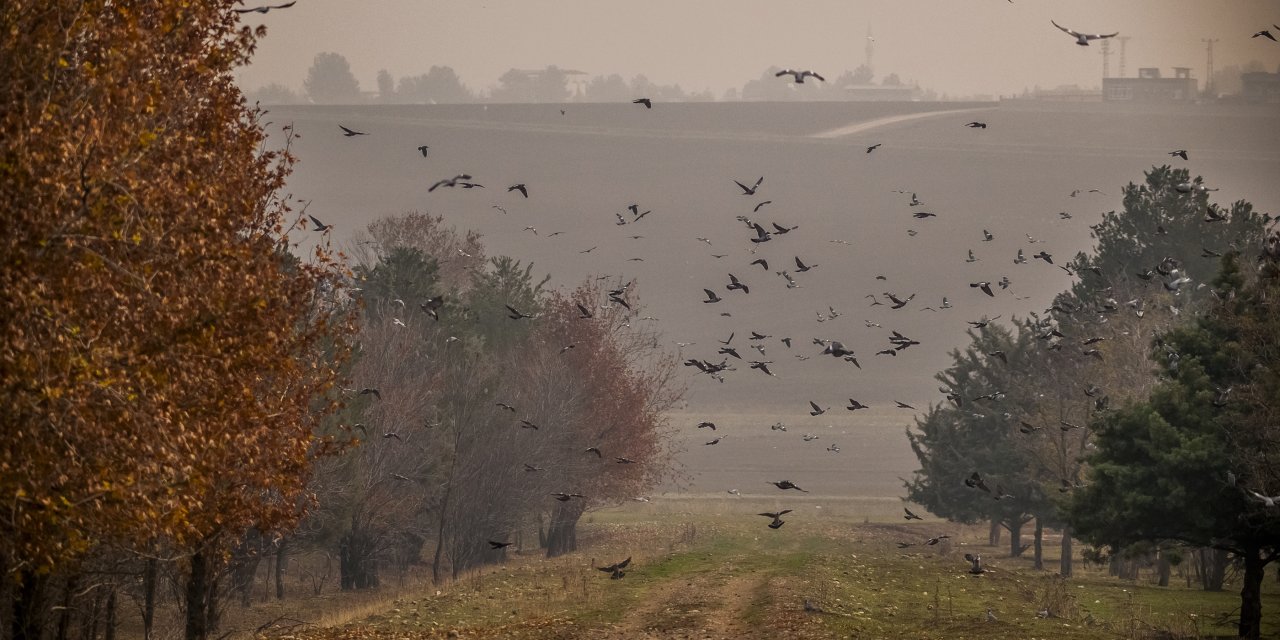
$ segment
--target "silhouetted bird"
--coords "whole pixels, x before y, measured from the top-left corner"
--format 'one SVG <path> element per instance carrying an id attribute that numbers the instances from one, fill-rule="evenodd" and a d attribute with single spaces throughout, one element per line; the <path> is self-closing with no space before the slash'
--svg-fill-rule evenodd
<path id="1" fill-rule="evenodd" d="M 233 9 L 234 12 L 242 14 L 254 12 L 258 13 L 265 14 L 272 10 L 289 8 L 296 4 L 296 0 L 277 5 L 268 5 L 251 8 L 237 9 Z"/>
<path id="2" fill-rule="evenodd" d="M 640 98 L 632 101 L 633 104 L 640 104 L 644 105 L 648 109 L 652 109 L 652 104 L 651 99 L 647 98 Z"/>
<path id="3" fill-rule="evenodd" d="M 804 78 L 808 77 L 812 77 L 820 81 L 825 81 L 825 79 L 819 74 L 809 70 L 798 70 L 784 69 L 775 73 L 775 77 L 780 77 L 786 75 L 791 75 L 796 84 L 800 84 L 804 83 Z"/>
<path id="4" fill-rule="evenodd" d="M 742 183 L 735 180 L 734 181 L 743 191 L 743 195 L 755 195 L 756 191 L 762 183 L 763 179 L 762 175 L 751 187 L 749 187 Z"/>
<path id="5" fill-rule="evenodd" d="M 365 135 L 370 135 L 367 133 L 353 130 L 342 125 L 338 125 L 343 132 L 344 137 L 349 137 Z"/>
<path id="6" fill-rule="evenodd" d="M 794 489 L 803 492 L 808 492 L 788 480 L 784 480 L 780 481 L 770 481 L 770 483 L 782 490 Z"/>
<path id="7" fill-rule="evenodd" d="M 1118 32 L 1110 34 L 1086 34 L 1075 31 L 1062 26 L 1051 20 L 1051 23 L 1060 30 L 1076 38 L 1076 44 L 1083 46 L 1088 46 L 1091 40 L 1110 38 L 1118 35 Z"/>
<path id="8" fill-rule="evenodd" d="M 914 513 L 908 508 L 903 507 L 905 512 L 904 519 L 909 521 L 912 520 L 923 520 L 923 518 Z"/>
<path id="9" fill-rule="evenodd" d="M 488 540 L 491 550 L 503 549 L 515 543 L 509 542 L 499 542 L 491 540 Z"/>
<path id="10" fill-rule="evenodd" d="M 521 183 L 508 187 L 507 192 L 515 191 L 519 191 L 527 200 L 528 196 L 529 198 L 527 189 L 525 184 Z"/>
<path id="11" fill-rule="evenodd" d="M 987 124 L 983 122 L 974 121 L 963 125 L 970 128 L 979 128 L 983 129 L 987 128 Z"/>

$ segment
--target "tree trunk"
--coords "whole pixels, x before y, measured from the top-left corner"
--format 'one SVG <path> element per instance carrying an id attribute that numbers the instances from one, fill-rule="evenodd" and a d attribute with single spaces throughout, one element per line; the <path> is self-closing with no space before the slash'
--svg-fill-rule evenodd
<path id="1" fill-rule="evenodd" d="M 1021 544 L 1021 531 L 1023 524 L 1022 518 L 1015 518 L 1007 524 L 1010 534 L 1010 549 L 1011 557 L 1017 558 L 1021 556 L 1025 548 Z"/>
<path id="2" fill-rule="evenodd" d="M 1250 640 L 1259 640 L 1261 636 L 1262 604 L 1260 591 L 1264 575 L 1266 562 L 1262 557 L 1259 549 L 1248 549 L 1244 555 L 1244 572 L 1241 591 L 1241 613 L 1237 636 Z"/>
<path id="3" fill-rule="evenodd" d="M 451 482 L 446 484 L 439 511 L 439 520 L 437 530 L 437 538 L 436 547 L 433 556 L 432 574 L 433 580 L 433 584 L 439 586 L 442 581 L 441 564 L 443 556 L 443 549 L 445 542 L 445 531 L 448 514 L 449 501 L 451 493 Z"/>
<path id="4" fill-rule="evenodd" d="M 142 615 L 143 619 L 143 634 L 144 640 L 152 640 L 154 616 L 156 607 L 156 594 L 158 570 L 158 561 L 153 558 L 149 558 L 145 561 L 143 577 L 144 602 Z"/>
<path id="5" fill-rule="evenodd" d="M 1043 540 L 1043 525 L 1041 520 L 1038 516 L 1035 521 L 1034 538 L 1034 569 L 1041 572 L 1044 568 L 1043 561 L 1043 550 L 1042 546 Z"/>
<path id="6" fill-rule="evenodd" d="M 190 571 L 187 582 L 185 596 L 186 612 L 185 636 L 186 640 L 206 640 L 210 631 L 208 627 L 208 618 L 211 578 L 211 569 L 209 561 L 203 552 L 197 552 L 190 558 Z"/>
<path id="7" fill-rule="evenodd" d="M 12 636 L 14 640 L 40 640 L 41 631 L 44 627 L 41 603 L 41 595 L 44 579 L 31 570 L 22 570 L 18 577 L 18 583 L 15 587 L 11 624 Z"/>
<path id="8" fill-rule="evenodd" d="M 110 589 L 106 605 L 107 609 L 106 614 L 104 640 L 115 640 L 115 633 L 117 620 L 116 615 L 117 611 L 116 590 L 114 586 Z"/>
<path id="9" fill-rule="evenodd" d="M 281 541 L 277 547 L 276 554 L 274 571 L 275 585 L 275 595 L 277 600 L 283 600 L 285 596 L 284 585 L 283 581 L 284 577 L 284 568 L 287 558 L 285 542 Z"/>
<path id="10" fill-rule="evenodd" d="M 1064 577 L 1071 577 L 1073 568 L 1073 555 L 1071 529 L 1065 526 L 1062 531 L 1061 552 L 1059 574 Z"/>
<path id="11" fill-rule="evenodd" d="M 1222 591 L 1225 580 L 1226 570 L 1229 563 L 1228 553 L 1223 550 L 1207 548 L 1201 548 L 1196 551 L 1197 559 L 1197 567 L 1200 579 L 1202 590 L 1207 591 Z"/>
<path id="12" fill-rule="evenodd" d="M 1000 544 L 1001 530 L 1001 523 L 996 519 L 992 519 L 989 530 L 988 543 L 989 546 L 995 547 Z"/>
<path id="13" fill-rule="evenodd" d="M 552 558 L 572 552 L 576 550 L 576 525 L 583 512 L 583 505 L 579 502 L 563 502 L 557 504 L 552 513 L 547 538 L 547 557 Z"/>
<path id="14" fill-rule="evenodd" d="M 1158 586 L 1165 587 L 1169 585 L 1171 570 L 1171 563 L 1169 559 L 1169 554 L 1167 549 L 1161 548 L 1157 548 L 1157 564 Z"/>
<path id="15" fill-rule="evenodd" d="M 377 560 L 372 539 L 366 532 L 354 528 L 341 538 L 339 551 L 340 563 L 340 586 L 344 590 L 376 588 L 380 584 Z"/>
<path id="16" fill-rule="evenodd" d="M 73 594 L 77 588 L 78 582 L 78 574 L 72 574 L 65 580 L 63 591 L 63 596 L 61 604 L 61 609 L 58 614 L 58 621 L 55 636 L 56 640 L 67 640 L 67 633 L 70 622 L 70 618 L 72 611 L 72 604 Z"/>

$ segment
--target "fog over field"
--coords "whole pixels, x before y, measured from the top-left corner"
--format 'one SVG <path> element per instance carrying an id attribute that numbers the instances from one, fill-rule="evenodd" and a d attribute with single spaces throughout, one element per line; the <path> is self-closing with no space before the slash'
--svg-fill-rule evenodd
<path id="1" fill-rule="evenodd" d="M 730 336 L 743 357 L 720 383 L 687 367 L 688 405 L 672 416 L 688 477 L 679 486 L 692 492 L 764 492 L 762 477 L 806 476 L 816 493 L 898 496 L 900 480 L 918 465 L 903 434 L 916 412 L 895 408 L 895 399 L 921 409 L 944 400 L 932 375 L 949 364 L 948 352 L 967 343 L 967 321 L 1040 312 L 1073 281 L 1063 270 L 1038 260 L 1015 266 L 1015 253 L 1049 252 L 1060 264 L 1092 246 L 1089 227 L 1106 211 L 1121 209 L 1120 188 L 1156 165 L 1186 166 L 1215 189 L 1212 200 L 1225 204 L 1246 198 L 1261 212 L 1280 209 L 1280 113 L 1265 107 L 1184 106 L 1143 110 L 1107 105 L 955 103 L 758 103 L 656 104 L 650 110 L 633 104 L 270 107 L 272 145 L 289 122 L 300 135 L 293 148 L 299 160 L 288 189 L 310 201 L 307 212 L 335 226 L 332 242 L 349 243 L 351 234 L 379 217 L 411 211 L 442 215 L 453 226 L 481 231 L 488 252 L 534 263 L 535 274 L 551 274 L 553 286 L 570 287 L 600 273 L 635 282 L 636 323 L 656 323 L 665 339 L 656 347 L 718 363 L 720 342 Z M 759 245 L 738 217 L 799 228 Z M 861 368 L 820 353 L 814 338 L 840 341 L 857 353 Z M 893 330 L 922 343 L 892 357 L 877 355 Z M 426 190 L 433 182 L 466 172 L 486 188 Z M 900 310 L 870 304 L 885 292 L 916 297 Z M 991 299 L 968 284 L 1004 278 L 1012 284 Z M 625 225 L 615 224 L 633 202 L 650 215 Z M 293 232 L 300 251 L 321 239 L 318 233 Z M 724 290 L 731 272 L 750 287 L 750 294 Z M 746 367 L 751 359 L 770 360 L 773 378 Z M 764 359 L 751 347 L 750 332 L 766 333 Z M 764 177 L 756 196 L 744 195 L 734 180 L 750 185 Z M 849 397 L 872 406 L 867 412 L 845 410 Z M 505 189 L 516 182 L 528 185 L 528 200 Z M 718 292 L 724 302 L 705 305 L 704 287 Z M 345 139 L 339 124 L 370 134 Z M 692 428 L 703 419 L 719 423 L 719 431 Z M 780 271 L 787 269 L 800 287 L 789 289 Z M 831 410 L 811 417 L 809 400 Z M 815 269 L 797 274 L 795 256 Z M 716 447 L 702 444 L 718 434 L 728 436 Z M 1189 162 L 1166 155 L 1185 147 Z M 985 121 L 987 129 L 965 128 L 969 121 Z M 770 269 L 749 263 L 765 257 Z M 430 145 L 425 159 L 414 148 Z M 789 431 L 769 430 L 780 421 Z"/>

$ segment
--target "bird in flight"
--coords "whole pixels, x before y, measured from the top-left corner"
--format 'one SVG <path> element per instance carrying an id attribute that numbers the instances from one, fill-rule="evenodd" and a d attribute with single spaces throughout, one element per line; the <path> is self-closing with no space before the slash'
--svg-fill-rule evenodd
<path id="1" fill-rule="evenodd" d="M 491 550 L 496 550 L 505 548 L 512 545 L 512 542 L 499 542 L 491 540 L 488 540 Z"/>
<path id="2" fill-rule="evenodd" d="M 809 492 L 801 488 L 788 480 L 782 480 L 780 481 L 770 481 L 770 483 L 782 490 L 794 489 L 803 492 Z"/>
<path id="3" fill-rule="evenodd" d="M 354 130 L 348 128 L 340 124 L 339 127 L 343 132 L 344 137 L 350 137 L 364 135 L 370 135 L 365 132 L 361 132 Z"/>
<path id="4" fill-rule="evenodd" d="M 903 507 L 905 512 L 904 519 L 909 521 L 912 520 L 923 520 L 923 518 L 914 513 L 908 508 Z"/>
<path id="5" fill-rule="evenodd" d="M 423 157 L 428 157 L 429 145 L 422 145 L 417 147 L 417 150 L 419 150 Z"/>
<path id="6" fill-rule="evenodd" d="M 325 225 L 314 216 L 309 215 L 309 217 L 314 226 L 313 231 L 324 232 L 326 233 L 332 230 L 333 224 Z"/>
<path id="7" fill-rule="evenodd" d="M 515 320 L 523 319 L 527 318 L 531 319 L 535 317 L 534 315 L 521 312 L 510 305 L 504 305 L 509 312 L 508 318 Z"/>
<path id="8" fill-rule="evenodd" d="M 522 183 L 520 184 L 513 185 L 507 188 L 507 192 L 518 191 L 522 194 L 525 199 L 529 198 L 528 194 L 527 189 L 525 184 Z"/>
<path id="9" fill-rule="evenodd" d="M 704 289 L 704 291 L 708 298 L 702 302 L 706 303 L 717 303 L 723 300 L 716 293 L 708 289 Z"/>
<path id="10" fill-rule="evenodd" d="M 849 401 L 849 406 L 846 408 L 851 411 L 855 411 L 861 409 L 866 409 L 870 407 L 854 399 L 850 398 Z"/>
<path id="11" fill-rule="evenodd" d="M 629 557 L 625 560 L 605 567 L 597 567 L 597 569 L 603 572 L 610 573 L 610 579 L 622 579 L 625 575 L 624 569 L 631 563 L 631 557 Z"/>
<path id="12" fill-rule="evenodd" d="M 1253 38 L 1264 37 L 1270 39 L 1274 42 L 1277 41 L 1276 37 L 1268 30 L 1264 29 L 1259 31 L 1251 36 Z M 1280 27 L 1276 28 L 1280 29 Z"/>
<path id="13" fill-rule="evenodd" d="M 866 153 L 869 154 L 873 152 L 875 150 L 882 146 L 882 143 L 877 143 L 866 148 Z"/>
<path id="14" fill-rule="evenodd" d="M 1076 38 L 1076 44 L 1083 46 L 1088 46 L 1091 40 L 1110 38 L 1116 36 L 1119 32 L 1108 34 L 1088 34 L 1080 33 L 1057 24 L 1056 21 L 1051 20 L 1051 23 L 1060 30 Z"/>
<path id="15" fill-rule="evenodd" d="M 772 529 L 778 529 L 785 523 L 781 520 L 781 516 L 791 512 L 791 509 L 786 509 L 776 512 L 767 512 L 759 513 L 758 515 L 771 518 L 772 522 L 768 526 Z"/>
<path id="16" fill-rule="evenodd" d="M 438 181 L 428 188 L 428 192 L 431 192 L 440 187 L 456 187 L 460 181 L 472 180 L 472 176 L 465 174 L 458 174 L 451 178 L 443 179 Z"/>
<path id="17" fill-rule="evenodd" d="M 296 0 L 294 0 L 289 2 L 277 5 L 268 5 L 251 8 L 237 9 L 233 9 L 234 12 L 241 14 L 256 12 L 257 13 L 265 14 L 274 9 L 283 9 L 291 7 L 296 4 Z"/>
<path id="18" fill-rule="evenodd" d="M 755 195 L 756 191 L 763 181 L 763 176 L 760 176 L 753 186 L 749 187 L 738 181 L 734 180 L 734 181 L 743 191 L 743 195 Z"/>
<path id="19" fill-rule="evenodd" d="M 647 98 L 640 98 L 632 101 L 633 104 L 640 104 L 644 105 L 648 109 L 652 109 L 652 103 L 651 99 Z"/>
<path id="20" fill-rule="evenodd" d="M 812 77 L 820 81 L 826 81 L 823 77 L 817 73 L 810 70 L 800 70 L 784 69 L 775 73 L 775 77 L 780 77 L 786 75 L 792 75 L 794 83 L 799 84 L 804 83 L 804 78 L 808 77 Z"/>
<path id="21" fill-rule="evenodd" d="M 970 128 L 975 128 L 987 129 L 987 123 L 977 121 L 973 121 L 963 125 Z"/>
<path id="22" fill-rule="evenodd" d="M 816 416 L 824 414 L 826 411 L 826 409 L 820 407 L 814 401 L 809 401 L 810 406 L 811 405 L 812 409 L 810 413 L 811 416 Z"/>
<path id="23" fill-rule="evenodd" d="M 731 282 L 726 287 L 727 290 L 742 290 L 744 294 L 749 294 L 749 290 L 748 286 L 740 282 L 736 276 L 730 273 L 729 275 Z"/>
<path id="24" fill-rule="evenodd" d="M 1183 149 L 1180 149 L 1172 151 L 1167 154 L 1174 157 L 1179 157 L 1184 160 L 1188 160 L 1188 154 L 1187 150 Z"/>
<path id="25" fill-rule="evenodd" d="M 913 410 L 917 410 L 916 408 L 906 403 L 899 401 L 894 400 L 895 404 L 896 404 L 897 408 L 901 408 Z"/>
<path id="26" fill-rule="evenodd" d="M 992 291 L 990 287 L 991 283 L 986 281 L 982 281 L 984 282 L 970 283 L 970 288 L 978 288 L 980 289 L 989 296 L 994 297 L 994 293 Z"/>

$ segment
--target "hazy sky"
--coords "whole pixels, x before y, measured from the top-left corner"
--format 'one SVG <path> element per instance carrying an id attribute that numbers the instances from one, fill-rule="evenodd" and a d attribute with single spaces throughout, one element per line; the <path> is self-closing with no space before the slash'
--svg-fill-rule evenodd
<path id="1" fill-rule="evenodd" d="M 242 85 L 249 90 L 275 81 L 299 89 L 315 54 L 331 50 L 347 57 L 363 89 L 373 90 L 378 69 L 387 69 L 394 77 L 424 73 L 433 65 L 451 65 L 472 90 L 491 88 L 506 69 L 557 66 L 599 74 L 645 75 L 656 84 L 679 84 L 687 91 L 710 89 L 719 97 L 729 87 L 740 87 L 771 65 L 809 68 L 830 76 L 864 63 L 867 28 L 873 29 L 877 79 L 892 72 L 939 92 L 1009 94 L 1031 86 L 1098 85 L 1102 66 L 1100 46 L 1080 47 L 1048 22 L 1051 18 L 1080 32 L 1118 32 L 1132 38 L 1127 44 L 1128 76 L 1141 66 L 1190 66 L 1202 80 L 1206 61 L 1204 38 L 1216 38 L 1216 66 L 1260 60 L 1273 72 L 1280 63 L 1280 44 L 1249 35 L 1280 21 L 1280 2 L 1257 0 L 855 0 L 797 1 L 765 0 L 553 0 L 300 0 L 294 8 L 244 18 L 248 24 L 266 23 L 269 31 L 252 64 L 241 72 Z M 1111 60 L 1113 76 L 1119 71 L 1118 42 Z"/>

